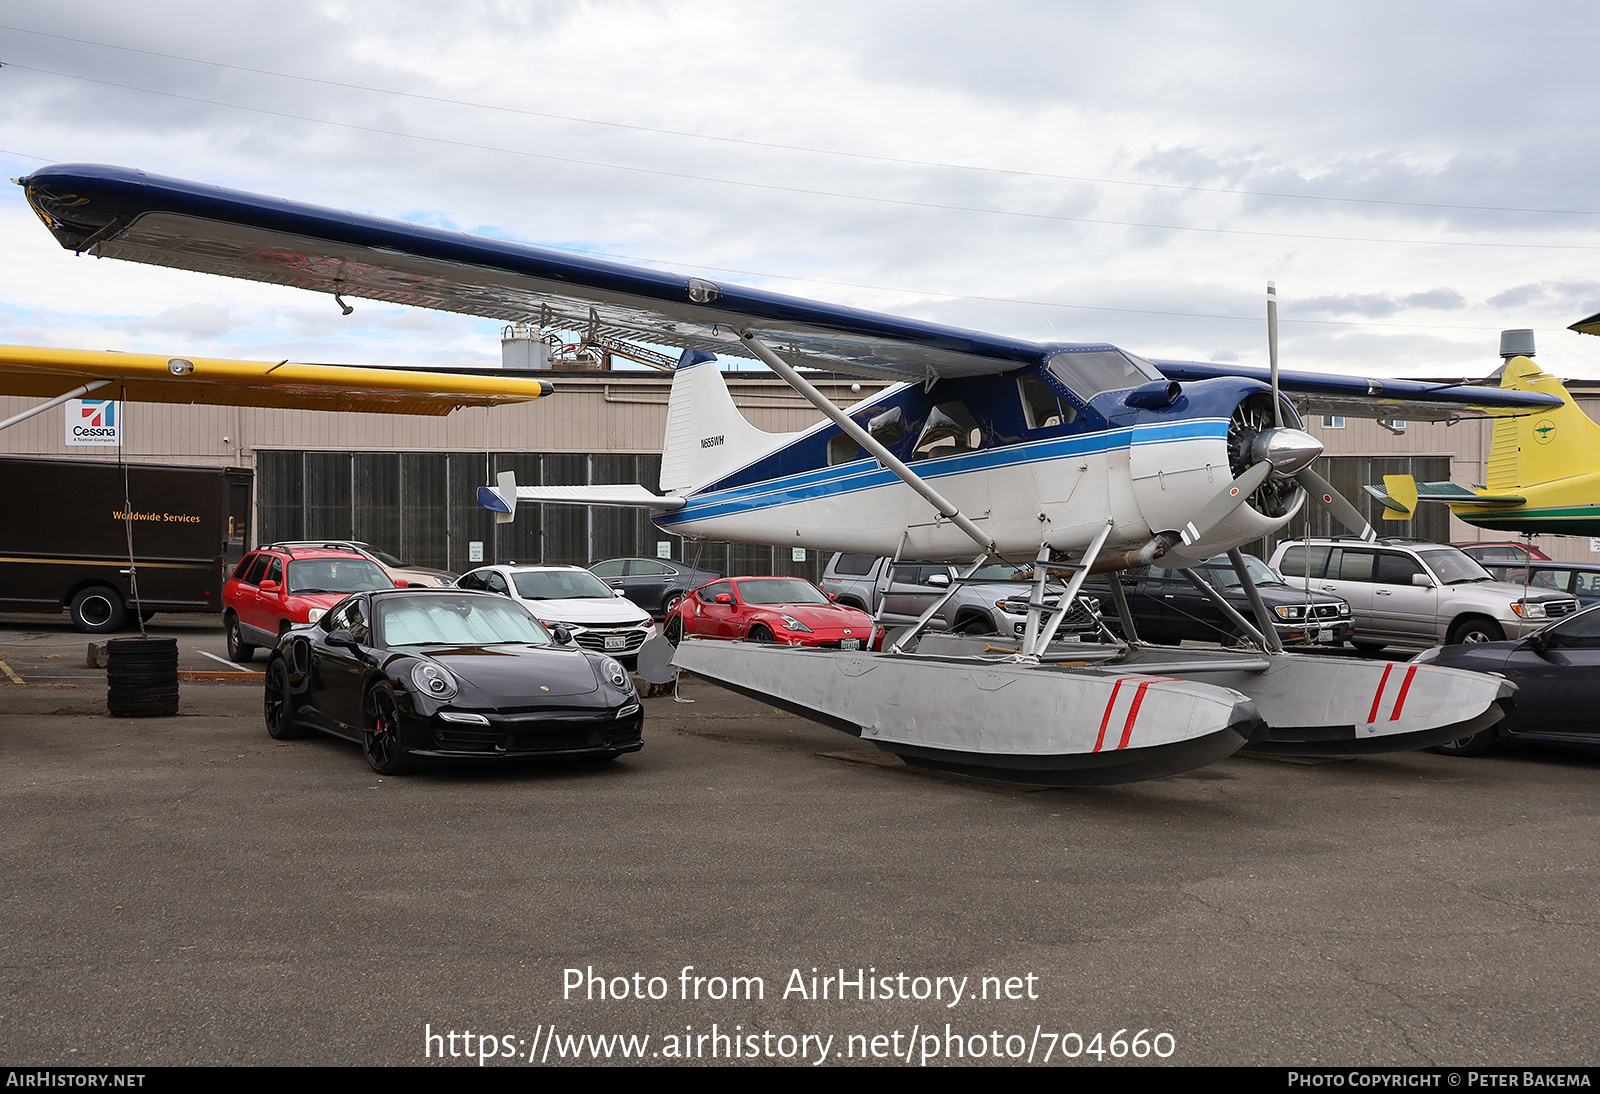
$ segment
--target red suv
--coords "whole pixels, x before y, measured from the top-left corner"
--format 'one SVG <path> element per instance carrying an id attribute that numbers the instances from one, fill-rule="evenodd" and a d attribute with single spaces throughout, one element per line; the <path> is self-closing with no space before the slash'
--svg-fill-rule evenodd
<path id="1" fill-rule="evenodd" d="M 313 622 L 350 593 L 403 586 L 391 579 L 382 567 L 358 551 L 333 548 L 273 547 L 249 553 L 241 560 L 222 590 L 228 658 L 241 663 L 251 661 L 258 646 L 274 646 L 283 632 L 293 626 Z"/>

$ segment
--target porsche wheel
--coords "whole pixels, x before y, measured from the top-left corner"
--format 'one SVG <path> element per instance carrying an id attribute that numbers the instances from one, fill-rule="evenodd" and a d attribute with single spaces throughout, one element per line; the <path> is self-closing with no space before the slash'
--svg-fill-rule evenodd
<path id="1" fill-rule="evenodd" d="M 293 715 L 291 687 L 288 669 L 285 662 L 280 658 L 270 664 L 266 674 L 263 706 L 265 723 L 269 736 L 278 741 L 302 737 L 306 733 L 297 723 Z"/>
<path id="2" fill-rule="evenodd" d="M 380 684 L 369 691 L 366 703 L 367 725 L 364 741 L 364 753 L 371 769 L 382 775 L 400 775 L 412 770 L 415 764 L 403 747 L 399 738 L 399 712 L 393 692 L 387 684 Z"/>

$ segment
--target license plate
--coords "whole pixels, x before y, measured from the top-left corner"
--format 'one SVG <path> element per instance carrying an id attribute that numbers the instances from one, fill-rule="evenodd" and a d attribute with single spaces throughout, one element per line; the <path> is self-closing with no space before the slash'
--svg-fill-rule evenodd
<path id="1" fill-rule="evenodd" d="M 1058 636 L 1057 641 L 1067 643 L 1078 643 L 1082 641 L 1081 635 L 1076 634 L 1069 634 L 1071 635 Z"/>
<path id="2" fill-rule="evenodd" d="M 861 647 L 861 640 L 857 638 L 847 638 L 841 640 L 840 648 L 844 650 L 859 650 Z"/>
<path id="3" fill-rule="evenodd" d="M 626 648 L 626 636 L 620 635 L 609 635 L 604 637 L 604 649 L 608 651 L 617 650 L 622 650 Z"/>
<path id="4" fill-rule="evenodd" d="M 1330 630 L 1320 630 L 1317 636 L 1317 641 L 1321 643 L 1332 643 L 1334 640 L 1334 633 Z"/>

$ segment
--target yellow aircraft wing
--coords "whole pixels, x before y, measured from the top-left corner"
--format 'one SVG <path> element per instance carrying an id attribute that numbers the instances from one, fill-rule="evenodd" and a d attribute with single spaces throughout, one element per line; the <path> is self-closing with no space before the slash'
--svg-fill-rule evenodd
<path id="1" fill-rule="evenodd" d="M 108 380 L 92 397 L 124 399 L 131 402 L 197 404 L 429 415 L 444 415 L 461 406 L 489 406 L 530 401 L 553 393 L 551 382 L 522 376 L 286 362 L 266 362 L 0 345 L 0 395 L 56 397 L 81 385 Z"/>

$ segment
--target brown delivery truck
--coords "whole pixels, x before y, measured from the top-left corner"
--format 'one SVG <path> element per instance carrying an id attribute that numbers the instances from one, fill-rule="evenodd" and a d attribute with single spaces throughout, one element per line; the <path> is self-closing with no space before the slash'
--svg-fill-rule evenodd
<path id="1" fill-rule="evenodd" d="M 126 505 L 123 467 L 116 462 L 0 456 L 0 612 L 56 612 L 66 608 L 80 632 L 105 633 L 123 629 L 135 611 L 146 617 L 161 611 L 220 612 L 225 576 L 247 549 L 253 473 L 250 469 L 146 464 L 127 464 Z M 137 565 L 137 599 L 130 577 L 128 532 L 131 523 L 133 560 Z"/>

